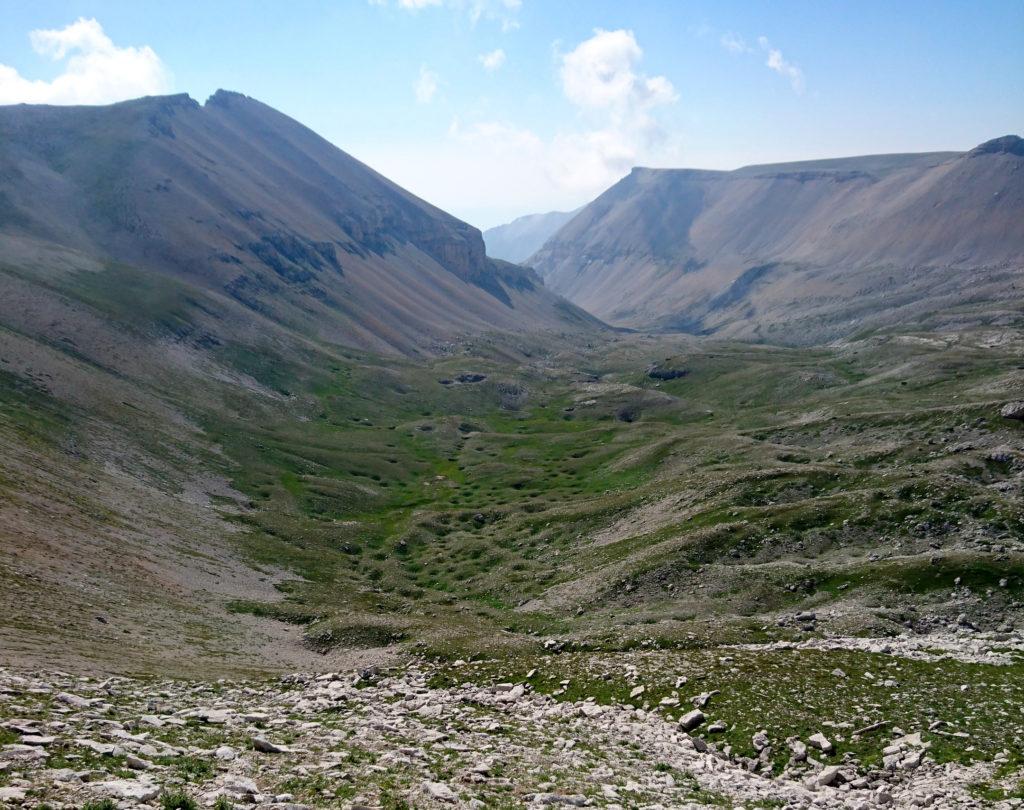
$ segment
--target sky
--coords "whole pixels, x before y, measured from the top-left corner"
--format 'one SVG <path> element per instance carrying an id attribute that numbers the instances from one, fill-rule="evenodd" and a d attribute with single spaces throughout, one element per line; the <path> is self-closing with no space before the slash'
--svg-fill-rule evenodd
<path id="1" fill-rule="evenodd" d="M 483 229 L 535 211 L 570 210 L 586 203 L 637 165 L 729 169 L 751 164 L 873 153 L 968 149 L 995 136 L 1024 133 L 1024 0 L 789 1 L 667 0 L 587 0 L 173 0 L 0 0 L 0 103 L 101 104 L 146 95 L 183 92 L 202 102 L 219 87 L 245 93 L 295 118 L 346 151 L 430 202 Z"/>

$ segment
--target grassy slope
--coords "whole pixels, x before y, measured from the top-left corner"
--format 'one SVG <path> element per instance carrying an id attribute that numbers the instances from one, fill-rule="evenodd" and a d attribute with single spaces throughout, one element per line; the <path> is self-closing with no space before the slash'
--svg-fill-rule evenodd
<path id="1" fill-rule="evenodd" d="M 443 650 L 533 643 L 531 633 L 572 632 L 598 647 L 628 646 L 653 635 L 669 645 L 692 634 L 763 638 L 775 613 L 836 603 L 857 605 L 847 630 L 888 632 L 918 619 L 917 608 L 944 612 L 955 578 L 970 589 L 953 600 L 995 626 L 1020 596 L 1024 578 L 1020 554 L 990 552 L 1022 534 L 1018 463 L 987 460 L 994 445 L 1020 443 L 1020 425 L 998 419 L 997 406 L 1020 389 L 1019 332 L 1005 332 L 1001 343 L 981 333 L 956 338 L 873 336 L 834 348 L 795 350 L 665 337 L 627 336 L 587 345 L 581 338 L 480 336 L 455 344 L 447 356 L 417 363 L 338 350 L 295 334 L 244 332 L 224 303 L 179 282 L 117 266 L 97 272 L 35 274 L 23 268 L 5 269 L 62 301 L 68 318 L 88 312 L 108 330 L 99 337 L 82 328 L 71 341 L 44 334 L 21 334 L 99 381 L 97 391 L 122 384 L 129 393 L 105 400 L 49 395 L 46 373 L 31 385 L 29 370 L 4 377 L 4 423 L 13 443 L 47 442 L 56 465 L 69 446 L 86 445 L 98 427 L 119 431 L 142 462 L 128 471 L 173 494 L 184 486 L 181 465 L 226 475 L 252 508 L 238 510 L 235 496 L 221 497 L 223 518 L 241 529 L 232 540 L 256 566 L 289 570 L 281 604 L 234 599 L 232 610 L 284 616 L 305 624 L 316 647 L 417 638 Z M 652 361 L 688 374 L 662 382 L 645 373 Z M 158 405 L 200 431 L 178 437 Z"/>
<path id="2" fill-rule="evenodd" d="M 34 282 L 72 305 L 61 316 L 80 324 L 72 343 L 7 320 L 0 373 L 0 441 L 13 450 L 0 470 L 0 497 L 18 510 L 34 509 L 56 479 L 66 488 L 65 522 L 86 539 L 117 530 L 185 527 L 161 500 L 128 511 L 136 492 L 105 499 L 95 483 L 113 466 L 183 504 L 189 475 L 225 475 L 234 489 L 208 493 L 221 532 L 175 550 L 185 565 L 206 566 L 214 549 L 227 547 L 277 583 L 277 598 L 240 588 L 203 606 L 225 622 L 195 621 L 181 593 L 160 606 L 187 632 L 165 644 L 188 644 L 199 668 L 222 655 L 241 612 L 296 624 L 313 650 L 376 646 L 397 640 L 444 660 L 501 653 L 502 657 L 440 676 L 453 680 L 517 679 L 537 666 L 536 688 L 556 692 L 563 677 L 572 680 L 565 696 L 624 701 L 629 691 L 614 657 L 623 650 L 661 650 L 643 666 L 648 702 L 670 693 L 678 673 L 723 691 L 712 712 L 730 725 L 725 737 L 741 753 L 762 724 L 776 737 L 808 733 L 824 715 L 855 726 L 882 717 L 915 729 L 923 716 L 959 722 L 972 736 L 969 750 L 933 734 L 933 752 L 942 758 L 992 758 L 1018 730 L 1020 668 L 892 661 L 865 653 L 734 653 L 734 666 L 718 665 L 720 643 L 806 637 L 793 623 L 775 621 L 800 609 L 817 609 L 828 631 L 887 634 L 962 614 L 988 628 L 1018 621 L 1024 585 L 1020 472 L 1021 425 L 998 418 L 998 405 L 1021 391 L 1020 331 L 936 336 L 869 335 L 846 345 L 801 351 L 667 337 L 623 336 L 595 346 L 578 339 L 477 337 L 453 345 L 445 357 L 416 363 L 337 350 L 294 335 L 241 333 L 218 302 L 163 278 L 111 267 L 105 274 L 60 274 Z M 20 600 L 11 627 L 36 636 L 67 631 L 88 639 L 97 657 L 119 645 L 127 667 L 161 668 L 133 654 L 147 639 L 79 630 L 73 611 L 89 619 L 97 603 L 65 599 L 66 579 L 41 579 L 26 569 L 24 554 L 0 558 L 0 578 Z M 152 615 L 116 584 L 125 551 L 92 575 L 111 585 L 104 611 L 118 625 L 118 610 Z M 897 702 L 863 677 L 865 671 L 892 673 L 904 696 Z M 550 635 L 571 639 L 570 654 L 545 657 L 540 641 Z M 841 749 L 873 763 L 881 746 L 851 740 Z M 688 374 L 662 382 L 645 373 L 653 361 Z M 952 716 L 962 705 L 959 683 L 974 683 L 965 719 Z M 857 688 L 837 690 L 830 670 L 839 665 Z M 40 477 L 28 483 L 14 458 L 31 459 Z M 992 461 L 993 447 L 1016 447 L 1016 461 Z M 108 331 L 95 335 L 81 312 L 100 316 Z M 793 680 L 785 689 L 772 688 L 783 671 Z"/>
<path id="3" fill-rule="evenodd" d="M 807 352 L 693 343 L 671 361 L 691 371 L 685 378 L 658 384 L 643 373 L 647 362 L 680 347 L 668 339 L 647 345 L 627 340 L 601 354 L 575 349 L 513 367 L 471 355 L 422 365 L 346 363 L 315 382 L 305 405 L 207 425 L 236 463 L 233 482 L 259 506 L 247 518 L 249 551 L 264 562 L 287 560 L 303 578 L 288 585 L 286 602 L 303 618 L 324 617 L 310 631 L 324 643 L 365 635 L 444 639 L 444 646 L 516 638 L 496 631 L 578 632 L 600 646 L 630 644 L 632 624 L 669 642 L 704 629 L 703 618 L 719 615 L 747 635 L 765 621 L 741 618 L 859 598 L 872 607 L 860 627 L 895 631 L 906 618 L 899 609 L 944 602 L 955 580 L 979 593 L 992 587 L 996 612 L 1010 608 L 1024 587 L 1021 555 L 986 550 L 1022 533 L 1021 510 L 1011 493 L 991 486 L 1014 476 L 1012 465 L 984 460 L 993 445 L 1019 441 L 1019 427 L 996 417 L 997 396 L 1019 378 L 1007 353 L 963 344 L 942 349 L 883 338 L 842 349 Z M 676 497 L 685 505 L 648 525 L 643 511 Z M 618 520 L 626 526 L 612 541 L 594 545 L 593 536 Z M 443 385 L 464 371 L 488 374 L 483 382 Z M 586 382 L 585 374 L 598 374 L 606 387 Z M 950 443 L 975 447 L 950 453 Z"/>

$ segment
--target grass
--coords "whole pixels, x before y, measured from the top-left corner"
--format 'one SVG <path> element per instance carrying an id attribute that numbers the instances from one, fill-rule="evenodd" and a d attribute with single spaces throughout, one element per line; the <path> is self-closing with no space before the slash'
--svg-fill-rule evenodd
<path id="1" fill-rule="evenodd" d="M 934 572 L 894 561 L 847 575 L 851 549 L 869 549 L 880 541 L 921 547 L 914 526 L 970 525 L 1011 534 L 1024 530 L 1020 508 L 971 475 L 951 477 L 922 447 L 988 412 L 969 403 L 949 409 L 949 391 L 963 382 L 930 378 L 927 395 L 889 381 L 881 369 L 908 360 L 904 345 L 861 354 L 722 346 L 694 349 L 681 363 L 692 374 L 662 384 L 632 370 L 644 365 L 631 357 L 606 356 L 599 373 L 614 384 L 608 395 L 580 393 L 566 377 L 519 370 L 517 385 L 530 395 L 515 411 L 503 407 L 501 382 L 512 370 L 492 361 L 471 364 L 488 378 L 475 384 L 440 385 L 468 367 L 458 360 L 414 364 L 336 361 L 330 369 L 289 370 L 289 391 L 310 391 L 305 418 L 264 405 L 245 422 L 207 421 L 207 429 L 233 460 L 232 481 L 257 508 L 241 517 L 247 553 L 260 565 L 282 565 L 297 574 L 281 604 L 233 603 L 231 609 L 309 626 L 314 647 L 348 636 L 357 644 L 421 638 L 442 627 L 448 636 L 493 638 L 497 628 L 517 622 L 508 609 L 591 572 L 623 568 L 641 591 L 657 577 L 675 576 L 676 594 L 692 593 L 692 579 L 671 572 L 739 564 L 812 559 L 817 599 L 839 600 L 866 586 L 912 599 L 945 589 L 957 577 L 978 587 L 1007 566 L 998 564 L 983 577 L 977 557 L 948 555 Z M 586 537 L 640 506 L 676 492 L 693 503 L 676 521 L 599 548 L 588 548 Z M 741 591 L 717 604 L 723 616 L 791 605 L 793 592 Z M 597 593 L 597 610 L 609 617 L 624 606 L 619 590 L 607 587 Z M 978 372 L 966 358 L 960 364 L 974 381 L 1002 370 L 989 362 Z M 556 627 L 540 613 L 530 628 L 541 633 Z M 839 415 L 807 421 L 802 414 L 825 410 Z M 636 412 L 630 423 L 616 417 L 624 406 Z M 730 590 L 725 573 L 714 589 Z"/>
<path id="2" fill-rule="evenodd" d="M 445 687 L 468 682 L 483 686 L 501 682 L 526 682 L 536 691 L 566 701 L 594 700 L 598 703 L 658 707 L 663 698 L 678 697 L 679 708 L 658 709 L 671 719 L 690 709 L 690 696 L 718 689 L 706 711 L 710 721 L 722 720 L 728 728 L 723 734 L 696 733 L 719 745 L 729 744 L 738 755 L 757 756 L 750 739 L 761 728 L 769 730 L 777 770 L 784 766 L 790 754 L 784 740 L 793 735 L 804 740 L 822 730 L 837 746 L 836 763 L 849 754 L 864 768 L 881 766 L 881 751 L 892 737 L 892 728 L 923 732 L 931 757 L 940 763 L 990 761 L 1003 750 L 1013 751 L 1024 728 L 1024 717 L 1014 710 L 1024 703 L 1024 661 L 1010 666 L 962 663 L 950 660 L 922 661 L 849 650 L 750 650 L 709 647 L 680 652 L 594 653 L 584 652 L 523 656 L 443 668 L 433 677 L 432 686 Z M 968 733 L 970 743 L 928 730 L 937 721 L 944 723 L 941 730 Z M 883 720 L 888 723 L 882 731 L 855 737 L 852 732 Z M 636 664 L 639 676 L 633 680 L 623 675 L 625 663 Z M 645 685 L 645 692 L 635 699 L 629 696 L 636 684 Z M 837 667 L 847 675 L 844 679 L 832 674 Z M 688 679 L 682 687 L 675 686 L 680 676 Z M 970 700 L 970 711 L 964 711 L 965 698 Z M 967 698 L 961 684 L 969 685 Z"/>
<path id="3" fill-rule="evenodd" d="M 956 578 L 997 612 L 1020 597 L 1020 559 L 991 560 L 993 547 L 1024 536 L 1024 511 L 1012 492 L 1013 462 L 987 462 L 987 447 L 1019 441 L 1022 427 L 998 418 L 998 406 L 1014 385 L 1015 351 L 983 345 L 969 333 L 943 347 L 883 334 L 829 347 L 795 349 L 668 336 L 613 336 L 592 343 L 569 336 L 482 337 L 435 358 L 385 358 L 305 339 L 243 337 L 224 327 L 225 304 L 179 280 L 113 265 L 61 274 L 4 267 L 88 308 L 131 339 L 165 339 L 199 354 L 211 373 L 135 370 L 131 385 L 164 402 L 197 430 L 187 440 L 160 429 L 135 399 L 69 404 L 40 382 L 0 371 L 0 431 L 15 444 L 56 460 L 101 434 L 98 423 L 133 437 L 133 473 L 177 496 L 186 485 L 174 469 L 226 475 L 245 500 L 215 499 L 245 559 L 274 576 L 281 599 L 233 599 L 227 610 L 300 625 L 310 646 L 417 644 L 458 655 L 537 646 L 537 635 L 563 634 L 590 648 L 633 647 L 651 635 L 669 645 L 682 643 L 706 621 L 723 637 L 786 637 L 774 621 L 779 612 L 861 599 L 957 616 L 951 593 Z M 102 375 L 112 392 L 130 380 L 102 354 L 71 343 L 46 347 Z M 82 501 L 92 526 L 113 527 L 119 515 Z M 689 371 L 685 377 L 661 382 L 646 374 L 652 362 Z M 18 496 L 18 478 L 0 473 L 0 503 Z M 888 621 L 865 610 L 863 630 Z M 454 382 L 467 373 L 483 375 L 477 382 Z"/>
<path id="4" fill-rule="evenodd" d="M 176 757 L 164 757 L 157 760 L 159 764 L 170 766 L 181 779 L 188 783 L 203 782 L 211 778 L 214 774 L 214 766 L 208 759 L 200 756 L 185 755 Z"/>
<path id="5" fill-rule="evenodd" d="M 199 806 L 196 801 L 183 791 L 170 791 L 162 793 L 159 799 L 161 810 L 198 810 Z"/>

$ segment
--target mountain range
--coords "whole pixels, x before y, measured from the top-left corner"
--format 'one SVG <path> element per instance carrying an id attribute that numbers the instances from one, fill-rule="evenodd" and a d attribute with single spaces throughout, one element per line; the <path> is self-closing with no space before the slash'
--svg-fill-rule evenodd
<path id="1" fill-rule="evenodd" d="M 535 807 L 1010 807 L 1024 799 L 1024 492 L 1023 141 L 1003 137 L 968 152 L 881 156 L 715 171 L 637 169 L 580 211 L 528 217 L 485 235 L 491 258 L 480 231 L 416 197 L 281 113 L 238 93 L 219 91 L 202 105 L 181 94 L 98 107 L 0 106 L 0 806 L 69 808 Z"/>
<path id="2" fill-rule="evenodd" d="M 748 167 L 731 172 L 678 169 L 636 169 L 581 210 L 526 261 L 550 287 L 609 323 L 641 329 L 666 329 L 752 340 L 817 343 L 869 329 L 934 317 L 956 324 L 966 308 L 972 311 L 967 320 L 997 323 L 1018 311 L 1022 295 L 1020 272 L 1024 259 L 1024 140 L 1008 135 L 985 143 L 968 152 L 884 155 Z"/>
<path id="3" fill-rule="evenodd" d="M 576 211 L 567 212 L 553 211 L 547 213 L 522 216 L 508 223 L 485 230 L 483 236 L 489 256 L 516 263 L 522 263 L 532 255 L 556 232 L 578 212 Z"/>

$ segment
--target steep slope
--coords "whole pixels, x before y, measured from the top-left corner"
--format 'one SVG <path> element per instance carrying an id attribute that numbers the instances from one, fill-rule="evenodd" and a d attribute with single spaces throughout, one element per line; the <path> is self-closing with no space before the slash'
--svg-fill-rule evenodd
<path id="1" fill-rule="evenodd" d="M 323 655 L 299 643 L 299 631 L 225 610 L 231 599 L 276 599 L 275 583 L 293 576 L 295 549 L 257 560 L 261 535 L 248 523 L 265 493 L 241 492 L 234 478 L 259 465 L 271 424 L 289 424 L 287 463 L 306 445 L 329 442 L 326 405 L 358 375 L 357 405 L 342 420 L 378 418 L 381 398 L 390 393 L 418 414 L 429 406 L 396 377 L 395 368 L 479 348 L 515 365 L 562 334 L 590 337 L 601 324 L 544 288 L 532 272 L 485 256 L 480 232 L 409 194 L 283 115 L 241 95 L 219 92 L 203 107 L 184 96 L 144 99 L 106 107 L 0 107 L 0 616 L 0 644 L 6 660 L 65 660 L 83 668 L 117 660 L 124 669 L 155 667 L 188 671 L 200 656 L 211 672 L 322 665 Z M 375 487 L 358 479 L 329 483 L 322 502 L 347 515 L 374 500 Z M 359 452 L 351 436 L 336 455 L 320 454 L 323 479 L 348 475 Z M 305 462 L 274 471 L 272 487 L 312 468 Z M 382 441 L 371 459 L 379 466 L 393 450 Z M 233 430 L 244 436 L 243 451 L 226 445 Z"/>
<path id="2" fill-rule="evenodd" d="M 528 260 L 555 290 L 610 322 L 630 326 L 658 326 L 741 337 L 815 342 L 869 327 L 904 322 L 960 304 L 1019 301 L 1024 251 L 1024 140 L 1008 135 L 967 152 L 877 156 L 747 168 L 731 172 L 637 169 L 586 207 Z M 997 303 L 988 315 L 998 315 L 1007 308 Z"/>
<path id="3" fill-rule="evenodd" d="M 545 291 L 532 273 L 487 259 L 480 232 L 404 191 L 293 120 L 246 96 L 219 90 L 203 107 L 185 95 L 148 98 L 105 107 L 59 107 L 17 106 L 0 108 L 0 240 L 19 237 L 60 245 L 86 255 L 169 274 L 215 291 L 276 322 L 325 341 L 385 351 L 412 353 L 465 332 L 573 327 L 588 319 Z"/>
<path id="4" fill-rule="evenodd" d="M 522 216 L 509 223 L 491 228 L 482 233 L 489 256 L 520 264 L 540 249 L 547 240 L 578 213 L 579 209 L 569 212 L 554 211 L 546 213 Z"/>

